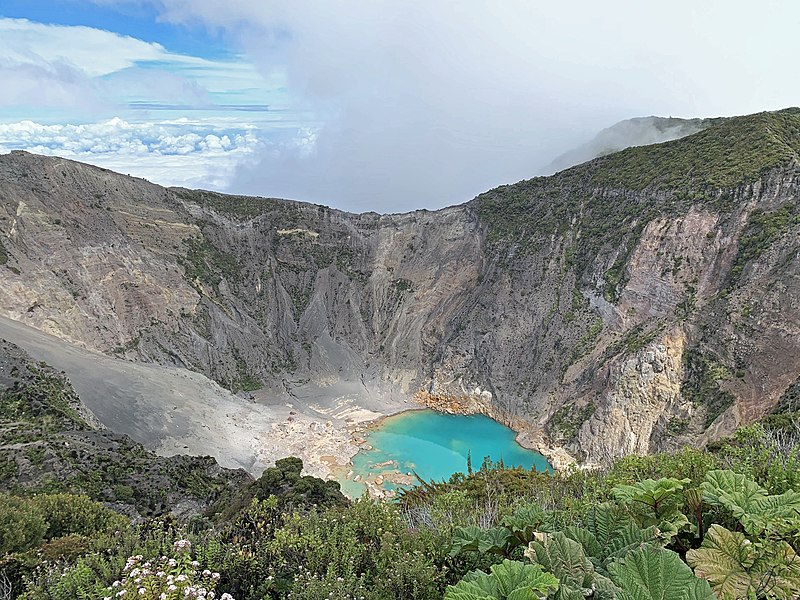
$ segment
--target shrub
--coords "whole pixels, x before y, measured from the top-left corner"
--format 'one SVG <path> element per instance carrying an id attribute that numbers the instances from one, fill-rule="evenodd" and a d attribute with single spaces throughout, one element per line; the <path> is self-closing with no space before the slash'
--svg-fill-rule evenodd
<path id="1" fill-rule="evenodd" d="M 173 557 L 162 556 L 158 559 L 146 560 L 140 555 L 129 557 L 123 571 L 123 577 L 112 584 L 107 590 L 107 597 L 127 597 L 145 600 L 179 600 L 194 599 L 201 600 L 212 599 L 216 597 L 215 589 L 221 574 L 206 569 L 201 571 L 199 562 L 191 560 L 191 543 L 187 540 L 179 540 L 174 545 Z M 221 600 L 234 600 L 230 594 L 225 593 L 220 596 Z"/>
<path id="2" fill-rule="evenodd" d="M 4 494 L 0 494 L 0 556 L 23 551 L 38 547 L 42 542 L 48 530 L 48 525 L 40 508 L 25 499 Z"/>

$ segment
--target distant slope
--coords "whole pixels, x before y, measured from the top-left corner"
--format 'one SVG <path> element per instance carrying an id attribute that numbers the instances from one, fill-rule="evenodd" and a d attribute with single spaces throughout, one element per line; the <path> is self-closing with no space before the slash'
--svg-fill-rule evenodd
<path id="1" fill-rule="evenodd" d="M 85 350 L 6 318 L 0 317 L 0 338 L 25 348 L 32 357 L 69 374 L 70 384 L 92 417 L 114 432 L 126 435 L 149 448 L 167 456 L 178 454 L 214 455 L 223 466 L 258 472 L 268 464 L 258 462 L 257 449 L 249 443 L 254 429 L 267 430 L 274 419 L 271 408 L 242 401 L 200 374 L 183 369 L 126 361 Z"/>
<path id="2" fill-rule="evenodd" d="M 712 440 L 766 414 L 800 376 L 800 109 L 716 120 L 697 133 L 666 143 L 628 148 L 556 174 L 495 188 L 461 206 L 397 215 L 354 215 L 311 204 L 163 188 L 74 162 L 19 153 L 0 157 L 0 236 L 7 258 L 0 270 L 0 313 L 118 358 L 177 366 L 197 371 L 233 390 L 254 390 L 277 406 L 288 398 L 299 409 L 340 417 L 363 406 L 378 413 L 417 393 L 435 406 L 484 411 L 513 425 L 541 447 L 560 444 L 588 460 Z M 162 428 L 170 409 L 151 399 L 157 418 L 148 422 L 144 412 L 131 411 L 141 429 Z M 196 411 L 195 425 L 205 421 L 220 435 L 228 436 L 227 421 L 210 422 Z"/>
<path id="3" fill-rule="evenodd" d="M 0 490 L 21 493 L 66 491 L 85 494 L 95 499 L 112 503 L 124 512 L 147 516 L 171 512 L 181 516 L 200 514 L 223 496 L 233 496 L 251 480 L 245 472 L 223 469 L 211 458 L 195 458 L 184 456 L 160 458 L 125 436 L 113 433 L 96 423 L 64 377 L 42 362 L 36 362 L 19 347 L 0 339 Z"/>
<path id="4" fill-rule="evenodd" d="M 634 146 L 642 146 L 672 141 L 696 133 L 712 124 L 714 119 L 684 119 L 669 117 L 650 116 L 625 120 L 601 131 L 590 141 L 557 157 L 542 170 L 542 174 L 548 175 L 591 160 L 603 156 Z"/>

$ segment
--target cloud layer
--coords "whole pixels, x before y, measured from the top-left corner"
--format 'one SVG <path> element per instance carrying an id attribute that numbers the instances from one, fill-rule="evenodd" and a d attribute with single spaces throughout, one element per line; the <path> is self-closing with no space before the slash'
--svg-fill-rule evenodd
<path id="1" fill-rule="evenodd" d="M 225 60 L 211 60 L 169 52 L 162 45 L 87 27 L 47 25 L 22 19 L 0 19 L 0 80 L 4 81 L 0 99 L 0 153 L 17 149 L 72 158 L 150 179 L 160 184 L 223 189 L 231 185 L 236 169 L 261 150 L 294 147 L 293 135 L 305 136 L 303 127 L 307 123 L 286 107 L 285 83 L 279 71 L 262 78 L 252 63 L 237 55 Z"/>
<path id="2" fill-rule="evenodd" d="M 352 210 L 390 212 L 462 202 L 491 186 L 533 176 L 554 158 L 621 119 L 654 114 L 690 117 L 741 114 L 800 104 L 800 79 L 792 76 L 800 44 L 800 4 L 770 0 L 757 4 L 738 0 L 676 1 L 668 6 L 624 0 L 543 3 L 526 0 L 431 2 L 427 0 L 322 1 L 300 0 L 92 0 L 107 7 L 125 4 L 152 4 L 162 20 L 178 27 L 205 28 L 235 42 L 232 53 L 241 59 L 227 63 L 171 54 L 162 46 L 95 30 L 85 32 L 86 43 L 78 50 L 62 50 L 83 43 L 72 27 L 51 36 L 27 22 L 17 40 L 29 50 L 0 50 L 0 76 L 14 82 L 4 101 L 18 108 L 6 110 L 6 122 L 55 122 L 19 112 L 20 101 L 31 100 L 34 106 L 66 105 L 85 122 L 99 123 L 119 114 L 127 123 L 156 123 L 201 110 L 206 118 L 230 117 L 232 129 L 252 124 L 255 143 L 242 144 L 242 160 L 224 163 L 236 172 L 225 178 L 231 191 L 304 199 Z M 143 155 L 125 151 L 92 154 L 126 158 L 135 164 L 162 151 L 154 141 Z M 211 162 L 198 161 L 196 182 L 210 179 Z M 210 157 L 214 154 L 195 143 L 193 153 Z M 37 103 L 36 82 L 49 81 Z M 180 132 L 205 139 L 203 128 Z M 95 64 L 89 64 L 97 52 L 109 53 Z M 240 156 L 228 149 L 220 156 Z M 123 105 L 137 114 L 119 112 Z"/>
<path id="3" fill-rule="evenodd" d="M 116 118 L 107 121 L 80 125 L 45 125 L 29 121 L 0 125 L 0 151 L 22 149 L 41 154 L 66 157 L 146 178 L 164 185 L 226 189 L 230 184 L 237 165 L 251 157 L 260 145 L 253 128 L 235 129 L 203 122 L 192 122 L 187 119 L 170 122 L 135 124 Z"/>
<path id="4" fill-rule="evenodd" d="M 459 202 L 493 185 L 532 176 L 541 165 L 607 126 L 627 117 L 654 114 L 692 117 L 746 113 L 800 103 L 800 80 L 790 77 L 800 45 L 800 6 L 778 1 L 755 5 L 744 1 L 674 2 L 669 6 L 631 1 L 542 3 L 525 0 L 437 2 L 427 0 L 314 2 L 307 0 L 227 0 L 151 0 L 167 21 L 226 30 L 265 74 L 284 68 L 291 97 L 320 117 L 314 153 L 267 155 L 257 165 L 244 167 L 236 180 L 245 191 L 304 198 L 359 210 L 397 210 Z"/>

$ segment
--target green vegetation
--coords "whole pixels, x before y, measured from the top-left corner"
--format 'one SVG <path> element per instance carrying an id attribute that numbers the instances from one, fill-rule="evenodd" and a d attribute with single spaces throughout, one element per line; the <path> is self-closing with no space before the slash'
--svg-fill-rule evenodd
<path id="1" fill-rule="evenodd" d="M 800 109 L 792 108 L 785 110 L 717 120 L 709 127 L 693 135 L 667 143 L 630 148 L 594 161 L 588 165 L 576 167 L 571 171 L 587 170 L 593 184 L 639 190 L 647 188 L 677 190 L 731 189 L 756 180 L 773 168 L 784 165 L 800 157 Z"/>
<path id="2" fill-rule="evenodd" d="M 663 330 L 663 326 L 659 326 L 650 322 L 644 322 L 632 328 L 620 339 L 612 343 L 609 347 L 609 351 L 613 354 L 624 352 L 627 354 L 632 354 L 642 349 L 658 337 Z"/>
<path id="3" fill-rule="evenodd" d="M 397 291 L 401 293 L 411 291 L 413 290 L 413 286 L 412 282 L 406 279 L 400 278 L 392 281 L 392 287 Z"/>
<path id="4" fill-rule="evenodd" d="M 629 250 L 619 256 L 608 270 L 604 273 L 603 278 L 605 282 L 603 290 L 603 297 L 610 302 L 614 302 L 619 299 L 619 294 L 624 287 L 626 281 L 625 272 L 629 255 Z"/>
<path id="5" fill-rule="evenodd" d="M 541 177 L 495 188 L 477 197 L 475 201 L 482 222 L 486 224 L 488 241 L 504 253 L 530 252 L 547 247 L 555 241 L 567 246 L 565 268 L 574 268 L 578 277 L 599 260 L 614 261 L 605 274 L 604 297 L 613 302 L 624 285 L 625 270 L 629 254 L 647 224 L 656 218 L 684 214 L 693 205 L 705 205 L 715 210 L 726 210 L 733 206 L 738 188 L 760 178 L 770 171 L 800 157 L 800 109 L 788 109 L 778 112 L 715 120 L 706 129 L 685 138 L 661 144 L 630 148 L 575 167 L 547 178 Z M 762 223 L 756 215 L 748 244 L 756 248 L 766 243 L 785 217 L 780 210 Z M 746 250 L 741 259 L 741 265 L 749 259 L 751 250 Z"/>
<path id="6" fill-rule="evenodd" d="M 152 516 L 167 513 L 175 503 L 188 500 L 206 508 L 216 501 L 228 498 L 249 478 L 244 473 L 220 469 L 212 458 L 182 456 L 159 458 L 127 437 L 96 429 L 81 415 L 82 408 L 79 399 L 65 378 L 45 365 L 35 363 L 19 349 L 0 341 L 0 491 L 22 494 L 68 492 L 87 496 L 93 500 L 115 503 L 129 514 Z"/>
<path id="7" fill-rule="evenodd" d="M 287 225 L 295 224 L 300 212 L 297 204 L 291 201 L 271 198 L 229 195 L 203 190 L 192 190 L 176 188 L 172 190 L 182 199 L 211 209 L 218 213 L 242 219 L 251 219 L 269 213 L 276 213 L 286 214 L 290 220 Z"/>
<path id="8" fill-rule="evenodd" d="M 425 482 L 401 494 L 398 503 L 343 499 L 336 484 L 301 475 L 303 465 L 296 457 L 282 460 L 216 510 L 183 523 L 167 517 L 133 523 L 88 498 L 66 495 L 0 496 L 0 571 L 15 588 L 11 597 L 61 599 L 114 597 L 120 591 L 150 599 L 201 597 L 193 591 L 200 587 L 241 600 L 284 599 L 321 600 L 328 598 L 471 600 L 550 598 L 554 600 L 656 598 L 667 600 L 789 599 L 800 586 L 797 531 L 800 526 L 800 479 L 796 468 L 797 438 L 782 442 L 762 426 L 752 426 L 707 451 L 687 448 L 678 453 L 628 457 L 601 471 L 576 470 L 558 474 L 503 468 L 487 462 L 477 472 L 454 475 L 448 483 Z"/>
<path id="9" fill-rule="evenodd" d="M 746 265 L 757 258 L 791 226 L 800 224 L 800 214 L 796 204 L 785 206 L 776 211 L 766 212 L 759 210 L 753 212 L 750 216 L 746 226 L 739 240 L 739 247 L 737 255 L 729 275 L 731 284 L 736 283 L 740 277 L 743 270 Z"/>
<path id="10" fill-rule="evenodd" d="M 65 385 L 64 379 L 43 366 L 30 363 L 21 368 L 16 366 L 18 380 L 13 387 L 2 389 L 0 386 L 0 418 L 12 421 L 33 424 L 44 432 L 51 433 L 61 430 L 88 429 L 87 423 L 79 414 L 80 401 L 72 389 Z"/>
<path id="11" fill-rule="evenodd" d="M 200 238 L 192 238 L 185 241 L 187 248 L 186 256 L 179 261 L 185 270 L 185 276 L 195 287 L 199 287 L 196 282 L 211 285 L 216 292 L 220 283 L 224 278 L 228 281 L 235 281 L 240 278 L 241 268 L 235 257 L 231 254 L 221 251 L 204 237 Z"/>
<path id="12" fill-rule="evenodd" d="M 697 405 L 705 407 L 706 412 L 705 427 L 707 427 L 735 401 L 731 393 L 719 387 L 719 383 L 733 378 L 728 368 L 709 353 L 705 353 L 695 347 L 687 351 L 684 356 L 684 364 L 686 372 L 686 378 L 682 384 L 681 389 L 682 396 Z"/>
<path id="13" fill-rule="evenodd" d="M 2 240 L 0 240 L 0 265 L 4 265 L 8 263 L 9 255 L 5 247 L 2 242 Z"/>
<path id="14" fill-rule="evenodd" d="M 577 407 L 572 404 L 565 405 L 555 412 L 548 422 L 547 427 L 548 432 L 555 441 L 562 441 L 571 442 L 576 438 L 579 430 L 583 423 L 593 415 L 596 408 L 595 404 L 591 402 L 581 407 Z"/>
<path id="15" fill-rule="evenodd" d="M 263 387 L 263 382 L 256 376 L 249 372 L 246 361 L 242 357 L 237 355 L 236 358 L 236 376 L 230 384 L 230 390 L 234 393 L 241 391 L 254 391 Z"/>
<path id="16" fill-rule="evenodd" d="M 593 349 L 599 336 L 603 329 L 603 320 L 597 317 L 592 323 L 590 327 L 578 341 L 570 353 L 568 363 L 571 364 L 577 361 Z"/>

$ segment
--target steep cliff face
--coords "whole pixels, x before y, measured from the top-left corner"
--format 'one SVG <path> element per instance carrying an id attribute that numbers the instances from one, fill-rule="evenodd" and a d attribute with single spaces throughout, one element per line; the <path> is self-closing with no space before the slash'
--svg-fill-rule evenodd
<path id="1" fill-rule="evenodd" d="M 177 365 L 200 371 L 235 391 L 263 386 L 276 394 L 346 382 L 365 395 L 397 399 L 424 390 L 429 398 L 452 397 L 562 444 L 592 460 L 713 439 L 765 413 L 800 375 L 800 213 L 798 209 L 800 109 L 716 121 L 699 133 L 673 142 L 623 151 L 548 177 L 497 188 L 459 207 L 398 215 L 350 214 L 311 204 L 164 188 L 81 164 L 17 153 L 0 158 L 0 230 L 7 259 L 0 271 L 0 312 L 93 349 L 131 359 Z"/>

